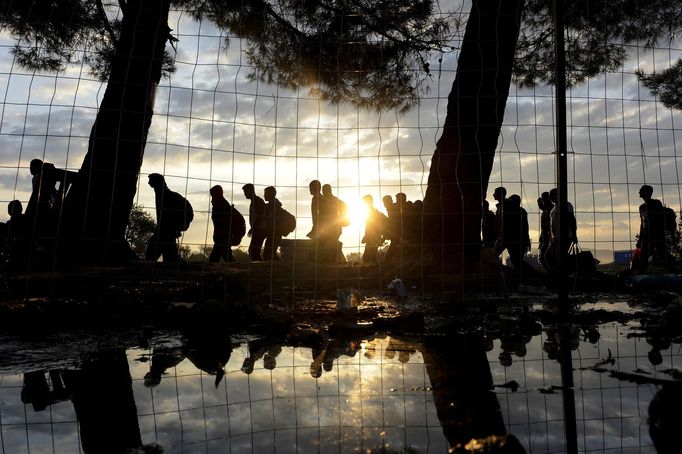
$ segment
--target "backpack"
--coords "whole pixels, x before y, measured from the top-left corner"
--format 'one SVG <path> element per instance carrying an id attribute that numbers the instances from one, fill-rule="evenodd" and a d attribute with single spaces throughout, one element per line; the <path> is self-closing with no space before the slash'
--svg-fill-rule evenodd
<path id="1" fill-rule="evenodd" d="M 296 220 L 295 216 L 284 209 L 278 206 L 277 213 L 277 229 L 282 236 L 286 236 L 295 230 L 296 226 Z"/>
<path id="2" fill-rule="evenodd" d="M 178 232 L 186 231 L 191 223 L 194 216 L 193 209 L 189 201 L 178 193 L 168 190 L 166 190 L 163 195 L 163 209 L 164 213 L 163 218 L 163 223 L 170 227 L 174 228 Z"/>
<path id="3" fill-rule="evenodd" d="M 671 208 L 667 207 L 663 207 L 664 220 L 665 230 L 668 233 L 673 233 L 677 230 L 676 215 L 675 211 Z"/>
<path id="4" fill-rule="evenodd" d="M 186 198 L 182 198 L 184 203 L 183 206 L 183 211 L 181 219 L 179 219 L 178 230 L 181 231 L 186 231 L 189 227 L 194 217 L 193 209 L 190 203 Z"/>
<path id="5" fill-rule="evenodd" d="M 242 214 L 232 205 L 231 208 L 231 245 L 235 246 L 239 245 L 242 239 L 246 233 L 246 227 L 245 220 Z"/>

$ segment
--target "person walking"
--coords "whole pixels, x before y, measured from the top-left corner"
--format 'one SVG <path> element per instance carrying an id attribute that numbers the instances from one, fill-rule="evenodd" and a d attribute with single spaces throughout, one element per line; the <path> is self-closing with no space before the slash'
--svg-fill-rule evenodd
<path id="1" fill-rule="evenodd" d="M 245 220 L 239 211 L 225 199 L 222 186 L 216 185 L 210 189 L 212 208 L 211 218 L 213 223 L 214 229 L 213 237 L 214 245 L 209 257 L 209 262 L 214 263 L 219 263 L 221 259 L 227 262 L 235 262 L 231 247 L 238 245 L 246 232 L 245 225 Z"/>
<path id="2" fill-rule="evenodd" d="M 365 244 L 365 248 L 362 259 L 364 264 L 376 264 L 378 261 L 378 248 L 384 244 L 384 239 L 382 235 L 383 227 L 387 222 L 387 217 L 374 208 L 373 199 L 371 195 L 365 195 L 362 199 L 367 209 L 367 214 L 365 222 L 365 233 L 361 241 Z"/>
<path id="3" fill-rule="evenodd" d="M 266 261 L 280 261 L 277 251 L 282 240 L 282 234 L 278 224 L 278 213 L 283 204 L 276 198 L 277 191 L 275 187 L 270 186 L 265 188 L 264 192 L 265 206 L 266 233 L 265 244 L 263 252 L 263 259 Z"/>
<path id="4" fill-rule="evenodd" d="M 633 266 L 634 270 L 643 274 L 648 272 L 648 263 L 651 256 L 662 264 L 668 272 L 675 272 L 676 268 L 674 263 L 674 259 L 668 254 L 666 244 L 666 217 L 665 209 L 661 201 L 653 198 L 653 187 L 649 185 L 642 185 L 639 191 L 639 196 L 645 202 L 639 206 L 640 224 L 639 237 L 636 245 L 640 250 L 639 258 Z"/>
<path id="5" fill-rule="evenodd" d="M 254 185 L 249 183 L 242 187 L 243 192 L 246 199 L 250 200 L 249 215 L 249 222 L 250 228 L 247 234 L 251 239 L 248 251 L 250 257 L 252 261 L 262 261 L 263 259 L 261 252 L 267 233 L 267 226 L 265 214 L 265 203 L 263 199 L 256 195 Z"/>
<path id="6" fill-rule="evenodd" d="M 149 239 L 145 255 L 147 260 L 156 261 L 163 255 L 163 262 L 176 262 L 180 261 L 179 253 L 176 239 L 181 236 L 181 232 L 187 230 L 193 218 L 193 210 L 187 199 L 177 193 L 170 190 L 166 184 L 164 177 L 157 173 L 153 173 L 148 176 L 148 184 L 154 189 L 156 210 L 156 231 Z"/>

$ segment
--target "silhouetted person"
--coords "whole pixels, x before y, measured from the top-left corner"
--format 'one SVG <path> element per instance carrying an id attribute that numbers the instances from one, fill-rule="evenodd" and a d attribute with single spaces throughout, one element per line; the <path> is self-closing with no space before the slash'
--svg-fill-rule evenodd
<path id="1" fill-rule="evenodd" d="M 10 241 L 8 235 L 8 230 L 7 223 L 3 222 L 0 222 L 0 261 L 3 254 L 9 254 L 9 249 Z"/>
<path id="2" fill-rule="evenodd" d="M 329 248 L 329 259 L 330 263 L 337 263 L 338 260 L 343 259 L 342 244 L 339 240 L 343 227 L 349 225 L 347 214 L 348 209 L 347 204 L 337 197 L 333 195 L 331 186 L 327 184 L 322 186 L 322 192 L 325 208 L 321 219 L 326 238 L 325 242 Z"/>
<path id="3" fill-rule="evenodd" d="M 44 162 L 39 159 L 33 159 L 30 163 L 30 172 L 33 176 L 32 181 L 32 193 L 26 211 L 27 214 L 33 216 L 36 212 L 51 211 L 56 215 L 56 211 L 60 210 L 61 204 L 71 185 L 77 176 L 76 172 L 66 170 L 57 168 L 51 163 Z"/>
<path id="4" fill-rule="evenodd" d="M 531 246 L 531 241 L 529 235 L 529 231 L 528 216 L 527 212 L 521 205 L 521 198 L 518 194 L 513 194 L 508 198 L 512 201 L 517 205 L 520 211 L 521 219 L 521 231 L 522 249 L 523 253 L 528 252 Z"/>
<path id="5" fill-rule="evenodd" d="M 249 209 L 249 219 L 250 229 L 247 234 L 251 239 L 248 251 L 252 261 L 263 261 L 261 250 L 267 234 L 267 224 L 265 214 L 265 203 L 263 199 L 256 195 L 253 184 L 248 183 L 242 187 L 245 197 L 251 201 Z"/>
<path id="6" fill-rule="evenodd" d="M 271 186 L 264 189 L 264 198 L 266 202 L 265 209 L 265 215 L 267 230 L 263 258 L 266 261 L 280 261 L 277 251 L 282 239 L 282 234 L 278 224 L 278 213 L 282 206 L 281 202 L 276 197 L 277 193 L 275 187 Z"/>
<path id="7" fill-rule="evenodd" d="M 157 223 L 155 233 L 150 237 L 145 255 L 147 260 L 156 261 L 163 255 L 163 262 L 176 262 L 180 260 L 176 239 L 181 235 L 181 231 L 186 230 L 191 220 L 186 207 L 190 203 L 179 194 L 170 190 L 166 185 L 164 177 L 157 173 L 151 173 L 148 178 L 149 185 L 155 190 L 156 218 Z"/>
<path id="8" fill-rule="evenodd" d="M 361 241 L 365 244 L 365 248 L 362 259 L 364 264 L 376 264 L 378 261 L 378 249 L 384 242 L 382 231 L 383 226 L 387 221 L 387 217 L 374 208 L 373 199 L 371 195 L 365 195 L 362 199 L 367 209 L 367 213 L 365 221 L 365 233 Z"/>
<path id="9" fill-rule="evenodd" d="M 500 254 L 507 249 L 512 265 L 516 271 L 520 271 L 523 261 L 523 255 L 525 248 L 522 213 L 518 204 L 506 197 L 506 190 L 503 186 L 495 189 L 493 196 L 498 201 L 496 215 L 496 225 L 497 239 L 495 247 L 496 252 Z"/>
<path id="10" fill-rule="evenodd" d="M 39 245 L 45 246 L 56 233 L 56 226 L 63 198 L 75 176 L 75 172 L 58 169 L 51 163 L 44 162 L 39 159 L 33 159 L 30 163 L 30 172 L 32 176 L 32 192 L 25 212 L 31 234 L 25 236 L 30 236 L 39 241 Z"/>
<path id="11" fill-rule="evenodd" d="M 550 198 L 549 192 L 543 192 L 538 200 L 538 206 L 541 211 L 540 226 L 539 251 L 539 261 L 545 269 L 549 271 L 550 267 L 547 261 L 546 255 L 551 243 L 551 212 L 554 207 L 554 204 Z"/>
<path id="12" fill-rule="evenodd" d="M 324 211 L 321 207 L 322 203 L 321 183 L 317 180 L 312 180 L 309 184 L 309 190 L 311 197 L 311 215 L 312 227 L 310 232 L 305 235 L 314 241 L 319 241 L 321 227 L 320 218 L 321 210 Z"/>
<path id="13" fill-rule="evenodd" d="M 316 252 L 316 262 L 321 263 L 331 263 L 333 260 L 332 256 L 334 249 L 332 243 L 334 242 L 332 229 L 329 228 L 329 224 L 332 213 L 331 207 L 322 193 L 322 184 L 317 180 L 312 180 L 309 184 L 309 191 L 311 195 L 311 216 L 312 226 L 311 230 L 306 236 L 313 241 L 313 246 Z"/>
<path id="14" fill-rule="evenodd" d="M 211 217 L 214 228 L 213 238 L 214 244 L 212 251 L 209 257 L 209 262 L 218 263 L 222 259 L 227 262 L 231 262 L 235 261 L 230 247 L 239 245 L 246 231 L 244 218 L 235 207 L 226 200 L 223 194 L 223 189 L 219 184 L 210 189 L 212 208 L 212 213 Z"/>
<path id="15" fill-rule="evenodd" d="M 403 245 L 407 231 L 406 215 L 408 214 L 407 199 L 405 193 L 397 193 L 395 203 L 388 203 L 391 201 L 390 196 L 384 197 L 384 203 L 388 213 L 388 226 L 391 237 L 391 241 L 385 256 L 385 261 L 396 261 L 402 258 Z"/>
<path id="16" fill-rule="evenodd" d="M 387 220 L 383 226 L 382 235 L 386 241 L 389 241 L 389 245 L 386 251 L 386 255 L 384 256 L 384 260 L 391 260 L 391 245 L 395 242 L 397 242 L 398 228 L 397 229 L 398 216 L 397 216 L 395 204 L 391 195 L 387 195 L 382 198 L 382 203 L 387 214 Z"/>
<path id="17" fill-rule="evenodd" d="M 411 242 L 417 244 L 422 244 L 423 218 L 423 207 L 424 205 L 422 200 L 415 200 L 412 206 L 412 212 L 411 216 L 412 220 L 410 230 L 411 228 Z"/>
<path id="18" fill-rule="evenodd" d="M 485 247 L 494 248 L 497 239 L 497 235 L 495 221 L 495 214 L 490 210 L 488 201 L 484 199 L 483 203 L 482 226 L 482 242 Z"/>
<path id="19" fill-rule="evenodd" d="M 551 237 L 550 246 L 545 256 L 547 263 L 552 270 L 556 272 L 556 264 L 560 254 L 568 255 L 572 245 L 578 241 L 577 236 L 577 222 L 574 213 L 573 205 L 567 201 L 567 213 L 568 219 L 560 221 L 560 210 L 558 188 L 553 188 L 549 193 L 550 200 L 554 205 L 550 213 L 550 225 Z M 564 247 L 563 251 L 559 251 L 559 234 L 560 228 L 567 229 L 567 243 Z"/>
<path id="20" fill-rule="evenodd" d="M 6 243 L 3 249 L 8 253 L 10 261 L 17 263 L 22 262 L 28 257 L 30 242 L 30 226 L 27 218 L 23 213 L 23 204 L 18 200 L 9 201 L 7 209 L 10 219 L 6 222 L 4 230 L 4 236 Z"/>
<path id="21" fill-rule="evenodd" d="M 639 196 L 643 199 L 644 203 L 640 205 L 639 209 L 640 217 L 640 225 L 639 238 L 637 242 L 637 247 L 640 248 L 640 257 L 636 264 L 636 272 L 645 273 L 648 271 L 648 265 L 649 257 L 652 256 L 663 264 L 667 271 L 675 271 L 674 261 L 667 252 L 666 245 L 665 211 L 662 203 L 658 200 L 652 198 L 653 192 L 653 188 L 648 185 L 643 185 L 639 191 Z"/>
<path id="22" fill-rule="evenodd" d="M 57 181 L 57 171 L 54 165 L 50 163 L 46 163 L 39 159 L 33 159 L 30 163 L 30 172 L 32 176 L 32 192 L 26 210 L 26 214 L 35 225 L 35 227 L 39 232 L 46 223 L 50 222 L 50 217 L 51 211 L 56 201 L 57 193 L 56 185 Z"/>
<path id="23" fill-rule="evenodd" d="M 396 194 L 395 199 L 395 207 L 398 218 L 398 235 L 401 243 L 403 243 L 409 239 L 410 235 L 409 226 L 410 228 L 409 218 L 411 214 L 411 208 L 406 196 L 407 195 L 401 192 Z"/>

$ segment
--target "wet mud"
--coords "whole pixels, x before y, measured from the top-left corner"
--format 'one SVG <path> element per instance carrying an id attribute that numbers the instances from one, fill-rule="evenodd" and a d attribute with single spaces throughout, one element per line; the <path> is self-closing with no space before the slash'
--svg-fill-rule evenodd
<path id="1" fill-rule="evenodd" d="M 3 441 L 31 453 L 25 437 L 12 437 L 12 430 L 54 433 L 54 424 L 41 420 L 46 411 L 67 412 L 63 444 L 34 441 L 41 451 L 68 452 L 67 445 L 88 452 L 121 452 L 142 446 L 166 452 L 276 450 L 318 452 L 325 442 L 336 452 L 394 450 L 398 452 L 480 452 L 489 444 L 505 445 L 518 452 L 565 451 L 570 432 L 584 449 L 612 449 L 615 445 L 653 453 L 653 442 L 645 430 L 632 428 L 646 426 L 648 406 L 658 391 L 681 383 L 682 301 L 674 292 L 633 293 L 573 292 L 571 318 L 559 317 L 555 295 L 527 283 L 522 292 L 501 291 L 498 285 L 467 298 L 457 289 L 428 292 L 420 281 L 405 279 L 408 297 L 401 297 L 378 285 L 339 287 L 355 277 L 338 277 L 314 288 L 299 284 L 254 286 L 249 281 L 211 269 L 181 270 L 161 267 L 131 279 L 130 270 L 91 270 L 91 275 L 46 275 L 12 281 L 0 306 L 0 383 Z M 107 430 L 121 434 L 120 441 L 104 451 L 99 441 Z M 601 437 L 591 433 L 584 422 L 597 419 L 604 426 Z M 619 409 L 611 409 L 612 389 L 618 389 Z M 565 413 L 568 403 L 573 409 L 573 433 Z M 589 404 L 596 395 L 602 400 L 601 409 Z M 566 370 L 576 383 L 566 385 Z M 294 421 L 283 415 L 294 410 Z M 11 419 L 21 411 L 25 419 Z M 220 433 L 221 423 L 230 429 Z"/>

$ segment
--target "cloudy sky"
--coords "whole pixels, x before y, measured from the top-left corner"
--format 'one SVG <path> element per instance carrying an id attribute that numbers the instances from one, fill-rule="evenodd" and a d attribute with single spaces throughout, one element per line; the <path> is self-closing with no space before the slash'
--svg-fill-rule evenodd
<path id="1" fill-rule="evenodd" d="M 313 90 L 288 91 L 246 79 L 250 71 L 244 56 L 247 43 L 233 38 L 225 49 L 225 36 L 209 23 L 199 23 L 175 12 L 170 22 L 178 41 L 175 57 L 177 72 L 158 87 L 154 116 L 135 201 L 153 211 L 153 192 L 146 183 L 146 173 L 165 173 L 170 188 L 187 196 L 195 210 L 195 220 L 182 241 L 196 247 L 211 242 L 209 187 L 220 183 L 241 213 L 248 213 L 248 205 L 241 192 L 242 185 L 252 181 L 260 194 L 267 185 L 275 185 L 284 207 L 299 217 L 295 238 L 304 238 L 310 228 L 308 182 L 313 178 L 332 185 L 337 195 L 356 207 L 362 194 L 373 194 L 377 203 L 382 195 L 405 192 L 412 201 L 423 197 L 431 157 L 438 138 L 457 64 L 457 52 L 443 56 L 441 65 L 434 54 L 428 90 L 416 108 L 404 115 L 393 112 L 374 113 L 343 105 L 336 107 L 318 99 Z M 665 45 L 655 49 L 630 48 L 630 57 L 620 71 L 605 74 L 569 91 L 570 200 L 576 208 L 581 242 L 586 247 L 601 249 L 629 249 L 639 228 L 637 191 L 644 182 L 651 184 L 664 203 L 678 211 L 682 203 L 677 152 L 682 145 L 682 113 L 665 108 L 640 86 L 633 72 L 638 68 L 648 71 L 664 68 L 682 55 L 681 45 Z M 90 76 L 87 67 L 73 64 L 57 75 L 31 72 L 18 67 L 9 52 L 14 41 L 4 33 L 0 38 L 0 203 L 15 199 L 27 201 L 30 194 L 29 160 L 37 157 L 74 170 L 79 168 L 86 150 L 88 137 L 105 86 Z M 540 193 L 554 186 L 553 88 L 542 86 L 531 90 L 511 89 L 490 186 L 505 185 L 511 193 L 519 193 L 531 217 L 531 237 L 537 240 L 538 218 L 535 201 Z M 345 229 L 342 239 L 347 252 L 358 251 L 362 227 L 358 222 Z M 0 221 L 7 217 L 3 208 Z"/>

